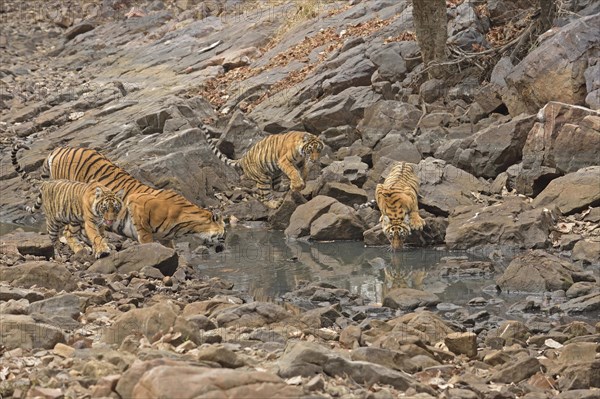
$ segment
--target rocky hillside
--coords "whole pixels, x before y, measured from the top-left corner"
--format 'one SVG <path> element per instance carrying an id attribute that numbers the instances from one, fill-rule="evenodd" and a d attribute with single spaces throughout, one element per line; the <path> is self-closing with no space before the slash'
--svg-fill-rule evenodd
<path id="1" fill-rule="evenodd" d="M 591 398 L 598 394 L 598 325 L 558 318 L 578 315 L 597 320 L 600 307 L 600 57 L 600 3 L 586 0 L 558 2 L 552 29 L 536 33 L 537 9 L 527 0 L 447 1 L 449 79 L 429 79 L 415 37 L 411 3 L 404 1 L 259 1 L 131 0 L 22 2 L 7 0 L 1 3 L 0 62 L 0 221 L 27 225 L 40 224 L 22 210 L 37 194 L 12 168 L 9 149 L 16 139 L 32 146 L 18 155 L 24 169 L 35 173 L 50 150 L 61 145 L 95 147 L 144 182 L 178 191 L 201 206 L 221 209 L 231 220 L 261 220 L 291 239 L 364 241 L 368 246 L 388 243 L 378 225 L 379 211 L 352 207 L 373 198 L 373 191 L 395 160 L 414 162 L 421 182 L 420 212 L 428 225 L 422 233 L 412 235 L 407 245 L 470 250 L 490 258 L 485 265 L 459 261 L 444 266 L 445 273 L 463 278 L 494 269 L 491 262 L 511 262 L 496 281 L 499 289 L 538 294 L 512 309 L 528 321 L 503 320 L 480 309 L 482 298 L 475 298 L 469 309 L 439 308 L 436 295 L 406 286 L 390 291 L 379 307 L 329 284 L 301 285 L 279 304 L 259 302 L 220 280 L 205 280 L 176 253 L 157 244 L 138 245 L 110 236 L 121 251 L 94 263 L 84 254 L 75 254 L 66 262 L 54 262 L 47 236 L 20 232 L 3 236 L 0 245 L 0 397 L 20 397 L 306 397 Z M 301 195 L 278 194 L 284 202 L 277 210 L 269 209 L 252 197 L 253 185 L 213 156 L 198 125 L 207 125 L 224 153 L 235 159 L 262 137 L 296 128 L 320 135 L 327 147 Z"/>

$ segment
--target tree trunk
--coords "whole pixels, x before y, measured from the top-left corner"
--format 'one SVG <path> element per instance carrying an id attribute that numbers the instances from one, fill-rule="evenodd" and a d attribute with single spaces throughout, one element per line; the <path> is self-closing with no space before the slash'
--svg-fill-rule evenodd
<path id="1" fill-rule="evenodd" d="M 446 58 L 447 25 L 446 6 L 445 0 L 413 0 L 413 16 L 416 33 L 417 41 L 420 47 L 423 61 L 427 67 L 431 63 L 438 63 L 443 62 Z M 443 78 L 445 69 L 442 65 L 431 67 L 429 74 L 430 78 Z"/>

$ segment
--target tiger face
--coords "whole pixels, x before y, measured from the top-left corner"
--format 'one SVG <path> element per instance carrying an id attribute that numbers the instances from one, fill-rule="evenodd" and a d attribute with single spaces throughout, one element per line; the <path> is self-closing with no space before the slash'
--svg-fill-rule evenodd
<path id="1" fill-rule="evenodd" d="M 404 217 L 400 218 L 391 218 L 384 214 L 381 219 L 382 226 L 382 230 L 388 239 L 391 245 L 393 251 L 401 249 L 407 236 L 410 234 L 410 228 L 404 221 Z"/>
<path id="2" fill-rule="evenodd" d="M 94 214 L 98 217 L 100 222 L 99 225 L 103 225 L 110 228 L 117 219 L 123 207 L 123 202 L 124 190 L 122 189 L 115 193 L 109 190 L 105 190 L 98 186 L 95 191 L 95 196 L 92 209 Z"/>
<path id="3" fill-rule="evenodd" d="M 303 143 L 300 151 L 305 158 L 311 162 L 316 162 L 319 158 L 324 146 L 323 142 L 317 137 L 311 134 L 306 133 L 303 138 Z"/>

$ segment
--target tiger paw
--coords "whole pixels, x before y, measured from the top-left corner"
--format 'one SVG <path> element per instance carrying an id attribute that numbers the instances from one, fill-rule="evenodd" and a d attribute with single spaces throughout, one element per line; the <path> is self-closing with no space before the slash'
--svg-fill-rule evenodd
<path id="1" fill-rule="evenodd" d="M 301 181 L 293 181 L 290 186 L 290 189 L 293 191 L 300 191 L 304 189 L 305 188 L 305 184 L 304 181 L 300 180 Z"/>
<path id="2" fill-rule="evenodd" d="M 103 245 L 99 247 L 101 248 L 95 248 L 93 252 L 96 259 L 101 259 L 99 258 L 105 257 L 109 255 L 111 251 L 110 247 L 106 244 Z"/>
<path id="3" fill-rule="evenodd" d="M 422 230 L 426 223 L 425 222 L 420 216 L 416 215 L 412 216 L 411 216 L 409 224 L 412 230 Z"/>

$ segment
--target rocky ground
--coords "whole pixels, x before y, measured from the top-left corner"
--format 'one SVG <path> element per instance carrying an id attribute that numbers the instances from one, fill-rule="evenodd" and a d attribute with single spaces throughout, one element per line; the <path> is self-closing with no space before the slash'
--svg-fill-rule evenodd
<path id="1" fill-rule="evenodd" d="M 329 285 L 301 283 L 296 290 L 272 302 L 260 302 L 219 279 L 206 280 L 180 254 L 156 244 L 139 245 L 110 236 L 118 252 L 95 262 L 85 254 L 74 254 L 67 262 L 55 262 L 47 235 L 19 232 L 3 235 L 0 242 L 0 397 L 300 397 L 599 398 L 600 224 L 600 62 L 598 58 L 600 11 L 599 2 L 561 2 L 553 28 L 539 37 L 523 59 L 510 58 L 510 50 L 537 15 L 526 1 L 448 2 L 449 48 L 458 70 L 448 81 L 427 80 L 416 44 L 410 3 L 394 1 L 315 2 L 151 1 L 108 0 L 101 2 L 2 2 L 0 70 L 0 220 L 25 225 L 40 224 L 22 211 L 25 202 L 32 201 L 36 192 L 18 177 L 10 164 L 10 146 L 17 137 L 33 147 L 19 155 L 26 170 L 35 171 L 52 148 L 64 144 L 97 148 L 139 178 L 155 186 L 173 188 L 204 207 L 218 207 L 233 220 L 263 220 L 293 240 L 363 240 L 368 246 L 385 244 L 376 210 L 352 208 L 372 198 L 374 188 L 395 160 L 414 162 L 421 181 L 421 213 L 428 225 L 407 244 L 474 251 L 490 260 L 480 263 L 450 259 L 438 276 L 473 277 L 496 269 L 498 289 L 535 294 L 516 304 L 508 315 L 491 314 L 481 308 L 486 299 L 474 298 L 467 308 L 445 308 L 433 294 L 401 284 L 389 290 L 380 306 Z M 237 158 L 259 137 L 293 128 L 321 135 L 327 146 L 302 195 L 285 195 L 281 208 L 271 211 L 250 196 L 253 187 L 219 162 L 206 145 L 199 122 L 219 136 L 221 151 Z"/>

